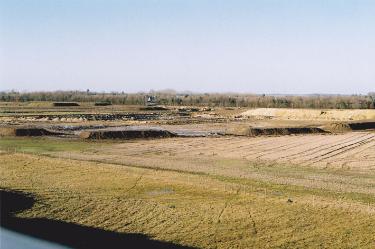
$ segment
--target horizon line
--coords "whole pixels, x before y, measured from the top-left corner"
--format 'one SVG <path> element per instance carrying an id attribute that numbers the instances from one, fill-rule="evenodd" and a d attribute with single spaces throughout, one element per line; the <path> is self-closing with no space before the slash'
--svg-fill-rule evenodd
<path id="1" fill-rule="evenodd" d="M 154 89 L 138 91 L 131 91 L 107 90 L 102 91 L 92 90 L 87 89 L 85 90 L 80 89 L 58 90 L 27 90 L 9 89 L 4 90 L 0 90 L 0 93 L 16 93 L 20 94 L 35 93 L 45 93 L 68 92 L 76 92 L 96 94 L 147 94 L 158 93 L 181 94 L 199 95 L 210 94 L 216 94 L 223 95 L 227 94 L 232 95 L 254 95 L 277 96 L 345 96 L 368 95 L 375 95 L 375 89 L 366 93 L 261 93 L 251 92 L 229 91 L 218 92 L 216 91 L 197 91 L 185 90 L 181 91 L 172 89 L 166 89 L 154 90 Z"/>

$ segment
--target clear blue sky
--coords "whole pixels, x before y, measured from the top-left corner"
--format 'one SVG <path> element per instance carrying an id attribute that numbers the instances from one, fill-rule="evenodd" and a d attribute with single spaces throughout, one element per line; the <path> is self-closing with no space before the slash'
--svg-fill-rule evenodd
<path id="1" fill-rule="evenodd" d="M 242 1 L 184 0 L 0 0 L 0 90 L 42 90 L 89 89 L 99 91 L 119 91 L 134 92 L 172 88 L 178 90 L 188 90 L 202 92 L 226 92 L 277 93 L 302 94 L 307 93 L 365 93 L 375 90 L 375 0 L 247 0 Z"/>

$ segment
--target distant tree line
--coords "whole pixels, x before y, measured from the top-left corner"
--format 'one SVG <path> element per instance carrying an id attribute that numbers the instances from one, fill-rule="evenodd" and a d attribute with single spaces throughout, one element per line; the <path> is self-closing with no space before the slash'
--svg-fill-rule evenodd
<path id="1" fill-rule="evenodd" d="M 43 92 L 18 92 L 14 91 L 6 92 L 0 92 L 0 101 L 11 102 L 46 101 L 50 101 L 89 102 L 109 102 L 113 104 L 130 105 L 141 105 L 145 104 L 146 96 L 156 96 L 157 102 L 163 105 L 203 106 L 236 107 L 248 107 L 253 108 L 257 107 L 278 108 L 308 108 L 331 109 L 375 109 L 375 91 L 365 95 L 286 95 L 245 94 L 223 93 L 206 93 L 202 94 L 194 93 L 179 93 L 172 91 L 151 91 L 147 93 L 130 93 L 118 92 L 104 93 L 92 92 L 88 91 L 65 91 Z"/>

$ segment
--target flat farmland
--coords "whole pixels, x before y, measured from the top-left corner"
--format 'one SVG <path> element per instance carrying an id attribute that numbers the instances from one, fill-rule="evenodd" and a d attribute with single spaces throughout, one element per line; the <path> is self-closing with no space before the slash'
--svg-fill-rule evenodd
<path id="1" fill-rule="evenodd" d="M 213 175 L 225 177 L 259 180 L 282 184 L 291 184 L 296 186 L 311 187 L 350 194 L 356 193 L 375 195 L 375 146 L 375 134 L 370 132 L 353 132 L 339 135 L 313 135 L 245 138 L 241 137 L 215 138 L 177 138 L 150 140 L 144 140 L 109 143 L 105 142 L 96 144 L 93 148 L 78 152 L 50 152 L 46 154 L 59 158 L 65 158 L 118 164 L 144 168 Z"/>
<path id="2" fill-rule="evenodd" d="M 316 135 L 264 137 L 247 138 L 242 137 L 198 138 L 182 138 L 161 140 L 143 141 L 137 141 L 115 145 L 108 148 L 103 148 L 102 152 L 110 153 L 114 155 L 119 154 L 126 156 L 142 157 L 146 156 L 151 158 L 155 156 L 170 157 L 175 157 L 210 158 L 214 157 L 221 158 L 244 159 L 251 161 L 264 161 L 270 163 L 285 163 L 303 166 L 307 166 L 325 168 L 343 168 L 359 170 L 375 170 L 375 132 L 353 132 L 344 134 L 332 135 Z"/>
<path id="3" fill-rule="evenodd" d="M 244 118 L 238 116 L 241 110 L 218 109 L 215 114 L 204 111 L 181 113 L 177 106 L 161 112 L 140 112 L 135 105 L 123 112 L 126 108 L 118 107 L 120 115 L 112 115 L 109 109 L 103 108 L 103 113 L 85 113 L 91 108 L 88 104 L 79 114 L 60 114 L 52 107 L 37 116 L 30 116 L 21 108 L 14 114 L 7 113 L 1 118 L 0 157 L 0 186 L 3 203 L 18 211 L 5 214 L 3 227 L 44 239 L 55 241 L 72 248 L 102 248 L 112 244 L 113 249 L 131 245 L 149 248 L 375 248 L 375 134 L 373 129 L 350 130 L 350 123 L 335 123 L 325 120 L 296 120 L 272 118 Z M 343 128 L 339 132 L 324 130 L 326 126 Z M 16 198 L 30 201 L 25 207 L 14 206 L 23 203 Z M 247 131 L 255 128 L 261 135 L 253 135 Z M 82 132 L 93 136 L 81 137 Z"/>

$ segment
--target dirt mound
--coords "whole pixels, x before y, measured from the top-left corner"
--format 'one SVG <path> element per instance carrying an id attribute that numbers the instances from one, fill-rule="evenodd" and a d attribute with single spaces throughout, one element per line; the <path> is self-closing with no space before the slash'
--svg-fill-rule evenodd
<path id="1" fill-rule="evenodd" d="M 113 104 L 109 101 L 97 101 L 99 102 L 95 102 L 94 105 L 97 106 L 108 106 Z"/>
<path id="2" fill-rule="evenodd" d="M 241 116 L 245 117 L 266 118 L 284 119 L 299 120 L 332 120 L 343 121 L 358 120 L 375 119 L 375 110 L 371 110 L 355 109 L 351 110 L 331 109 L 327 110 L 307 109 L 300 109 L 278 108 L 257 108 L 242 113 Z"/>
<path id="3" fill-rule="evenodd" d="M 75 121 L 90 121 L 113 120 L 137 120 L 141 121 L 148 120 L 155 120 L 171 118 L 168 113 L 122 113 L 96 114 L 86 113 L 71 113 L 67 114 L 48 114 L 32 115 L 28 114 L 24 115 L 19 115 L 15 118 L 20 120 L 39 121 L 47 121 L 49 120 L 57 122 L 58 121 L 68 121 L 66 120 Z"/>
<path id="4" fill-rule="evenodd" d="M 229 132 L 225 134 L 229 135 L 233 135 L 250 136 L 255 136 L 274 135 L 281 135 L 302 134 L 322 133 L 326 133 L 328 132 L 320 128 L 314 127 L 295 127 L 273 128 L 256 128 L 250 127 L 248 128 L 242 128 L 242 129 L 235 132 Z"/>
<path id="5" fill-rule="evenodd" d="M 53 106 L 59 107 L 60 106 L 65 106 L 63 107 L 68 106 L 80 106 L 78 103 L 74 102 L 55 102 L 54 101 Z"/>
<path id="6" fill-rule="evenodd" d="M 80 133 L 80 137 L 86 139 L 128 139 L 151 138 L 162 138 L 173 137 L 178 136 L 174 133 L 170 132 L 166 130 L 156 129 L 127 129 L 119 130 L 115 129 L 113 130 L 102 130 L 84 131 Z"/>
<path id="7" fill-rule="evenodd" d="M 339 133 L 351 131 L 351 128 L 348 123 L 336 122 L 325 125 L 325 126 L 321 127 L 325 130 L 334 133 Z"/>
<path id="8" fill-rule="evenodd" d="M 0 135 L 3 136 L 50 136 L 63 135 L 64 133 L 57 132 L 51 131 L 45 128 L 37 127 L 1 127 L 0 130 Z"/>
<path id="9" fill-rule="evenodd" d="M 336 122 L 328 124 L 322 127 L 325 130 L 334 133 L 338 133 L 351 131 L 358 130 L 366 130 L 375 129 L 375 121 L 369 121 L 365 122 Z"/>
<path id="10" fill-rule="evenodd" d="M 145 111 L 164 111 L 169 110 L 169 109 L 163 106 L 148 106 L 144 107 L 141 107 L 140 110 Z"/>

